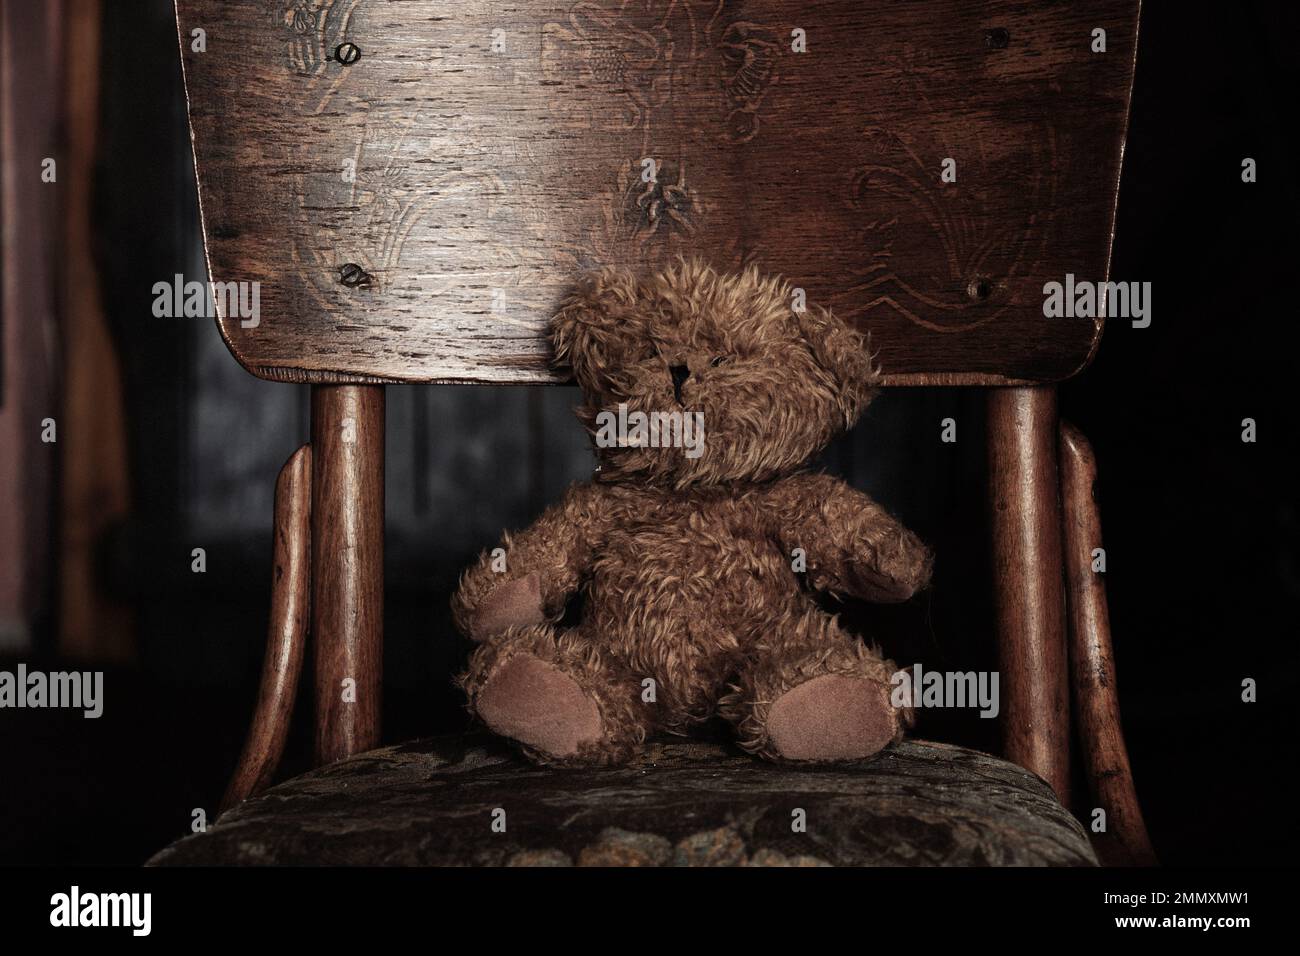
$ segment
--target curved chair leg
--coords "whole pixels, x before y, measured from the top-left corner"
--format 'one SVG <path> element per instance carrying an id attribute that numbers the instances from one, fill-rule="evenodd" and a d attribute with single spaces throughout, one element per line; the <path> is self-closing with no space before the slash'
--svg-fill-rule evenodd
<path id="1" fill-rule="evenodd" d="M 1092 570 L 1093 550 L 1101 546 L 1100 518 L 1094 495 L 1097 465 L 1088 441 L 1073 425 L 1060 423 L 1060 464 L 1064 519 L 1064 541 L 1071 680 L 1083 755 L 1091 793 L 1098 807 L 1106 812 L 1106 833 L 1097 835 L 1097 845 L 1104 862 L 1113 865 L 1153 865 L 1157 863 L 1136 795 L 1130 764 L 1121 726 L 1106 596 L 1100 577 Z"/>
<path id="2" fill-rule="evenodd" d="M 275 499 L 272 609 L 260 688 L 253 721 L 237 767 L 222 802 L 222 810 L 231 807 L 268 786 L 284 751 L 303 661 L 309 605 L 310 532 L 312 447 L 304 445 L 289 458 L 278 476 Z"/>

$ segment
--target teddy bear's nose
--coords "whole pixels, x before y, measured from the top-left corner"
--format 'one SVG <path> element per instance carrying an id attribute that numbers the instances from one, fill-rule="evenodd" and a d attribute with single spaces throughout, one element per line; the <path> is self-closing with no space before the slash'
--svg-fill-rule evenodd
<path id="1" fill-rule="evenodd" d="M 672 378 L 675 397 L 678 404 L 682 404 L 682 387 L 689 376 L 690 371 L 687 365 L 672 365 L 669 370 Z"/>

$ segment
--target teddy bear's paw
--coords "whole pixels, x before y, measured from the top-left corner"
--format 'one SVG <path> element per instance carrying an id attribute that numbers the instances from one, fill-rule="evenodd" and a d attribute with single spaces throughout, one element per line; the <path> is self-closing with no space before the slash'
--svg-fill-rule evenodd
<path id="1" fill-rule="evenodd" d="M 472 638 L 481 642 L 510 628 L 543 623 L 545 619 L 540 592 L 540 578 L 536 572 L 531 572 L 524 577 L 499 584 L 485 598 L 473 617 Z"/>
<path id="2" fill-rule="evenodd" d="M 855 595 L 867 600 L 882 603 L 894 603 L 906 600 L 930 583 L 933 565 L 933 555 L 915 534 L 901 528 L 897 533 L 874 547 L 875 557 L 874 566 L 856 566 L 851 570 L 856 581 Z"/>
<path id="3" fill-rule="evenodd" d="M 900 716 L 890 702 L 887 688 L 873 680 L 828 673 L 814 678 L 781 694 L 772 704 L 767 719 L 767 727 L 771 748 L 780 759 L 799 762 L 826 762 L 862 759 L 873 755 L 891 743 L 899 734 Z"/>
<path id="4" fill-rule="evenodd" d="M 573 757 L 582 745 L 596 743 L 602 736 L 602 722 L 596 702 L 582 690 L 576 681 L 557 666 L 527 653 L 516 653 L 490 677 L 478 694 L 474 705 L 478 714 L 493 731 L 542 753 L 558 758 Z"/>

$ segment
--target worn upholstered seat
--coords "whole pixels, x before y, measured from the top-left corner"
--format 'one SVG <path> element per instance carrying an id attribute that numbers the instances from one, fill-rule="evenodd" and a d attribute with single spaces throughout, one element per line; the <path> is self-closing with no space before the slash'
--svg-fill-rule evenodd
<path id="1" fill-rule="evenodd" d="M 1041 779 L 1016 765 L 969 749 L 929 742 L 906 742 L 863 764 L 815 770 L 771 766 L 719 743 L 655 742 L 633 764 L 619 769 L 558 771 L 530 766 L 494 737 L 434 737 L 370 751 L 284 782 L 223 815 L 207 832 L 182 839 L 153 858 L 154 865 L 207 864 L 789 866 L 856 865 L 947 865 L 1090 866 L 1097 862 L 1084 831 Z"/>

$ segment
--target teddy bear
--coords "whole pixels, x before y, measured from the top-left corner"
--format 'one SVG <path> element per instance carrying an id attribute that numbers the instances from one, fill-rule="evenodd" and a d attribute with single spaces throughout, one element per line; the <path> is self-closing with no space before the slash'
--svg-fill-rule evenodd
<path id="1" fill-rule="evenodd" d="M 478 645 L 458 680 L 476 717 L 539 764 L 564 767 L 620 765 L 635 756 L 650 734 L 681 734 L 719 714 L 745 751 L 784 764 L 817 764 L 866 759 L 900 738 L 913 719 L 908 701 L 891 693 L 896 667 L 819 605 L 817 592 L 875 602 L 903 602 L 929 583 L 933 558 L 925 545 L 878 504 L 837 478 L 808 470 L 807 464 L 834 436 L 853 425 L 880 384 L 866 338 L 822 307 L 797 305 L 790 283 L 755 269 L 722 273 L 699 261 L 680 259 L 648 275 L 611 267 L 584 276 L 562 303 L 550 326 L 556 365 L 574 377 L 585 399 L 575 413 L 593 438 L 598 466 L 592 481 L 575 484 L 531 525 L 484 552 L 463 576 L 452 603 L 455 625 Z M 582 595 L 577 626 L 559 626 L 572 599 Z"/>

